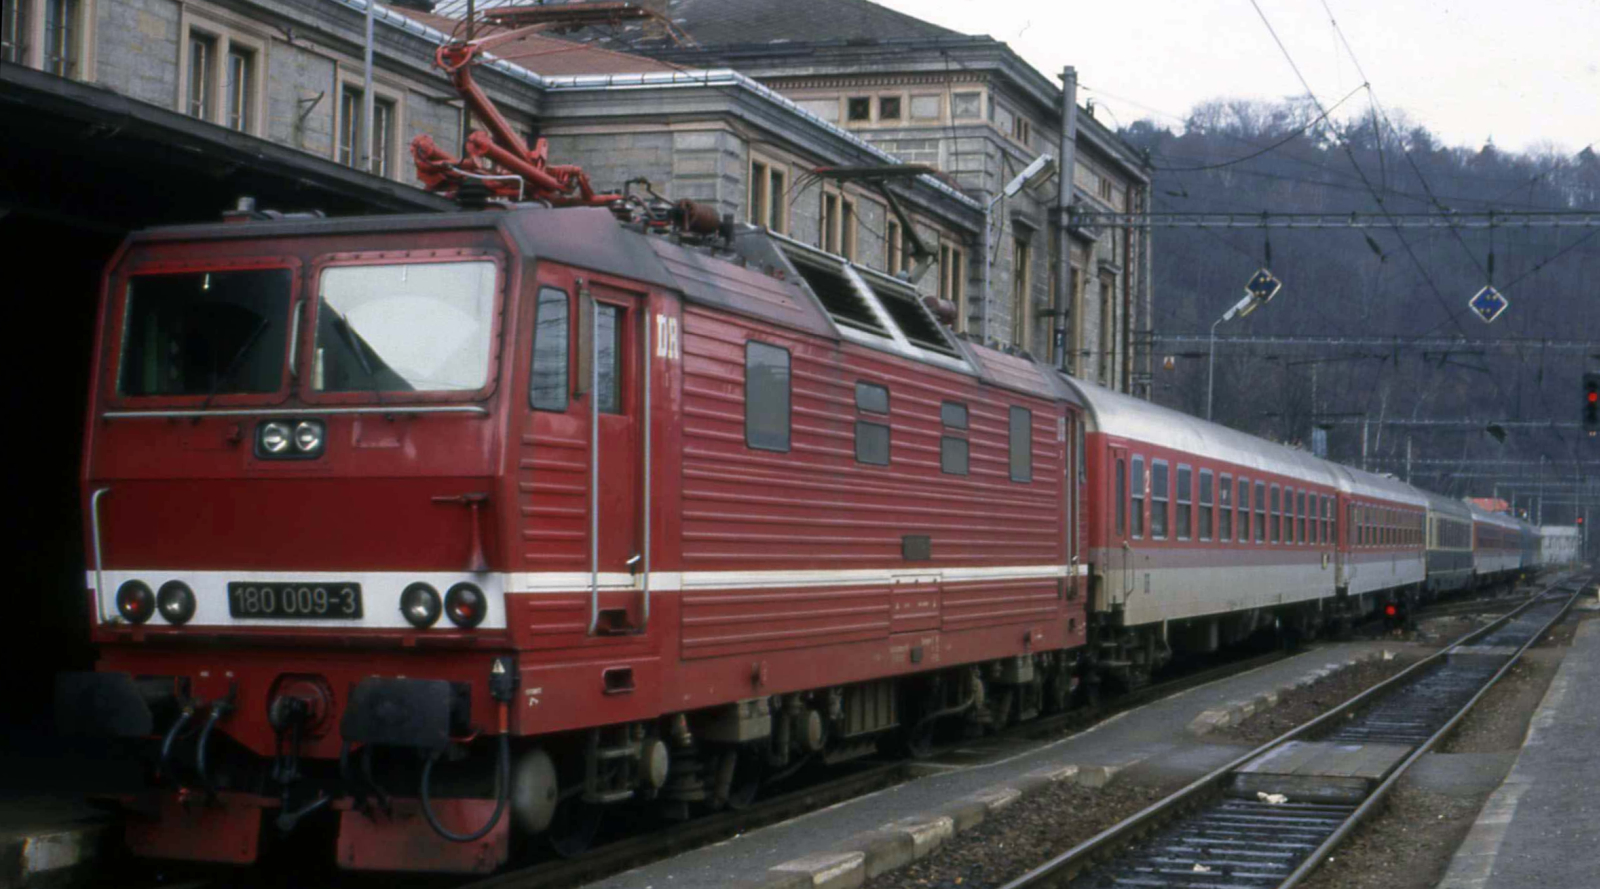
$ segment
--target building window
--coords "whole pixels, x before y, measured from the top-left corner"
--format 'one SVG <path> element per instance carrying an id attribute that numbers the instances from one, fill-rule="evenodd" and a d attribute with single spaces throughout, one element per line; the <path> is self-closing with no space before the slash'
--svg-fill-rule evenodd
<path id="1" fill-rule="evenodd" d="M 938 293 L 940 299 L 949 301 L 956 309 L 955 331 L 964 333 L 968 328 L 968 311 L 965 287 L 965 279 L 966 271 L 963 252 L 960 248 L 945 244 L 940 245 L 940 275 Z"/>
<path id="2" fill-rule="evenodd" d="M 1030 348 L 1031 319 L 1029 314 L 1031 286 L 1031 256 L 1030 245 L 1026 240 L 1018 238 L 1013 244 L 1012 281 L 1012 344 L 1023 349 Z"/>
<path id="3" fill-rule="evenodd" d="M 910 100 L 910 115 L 913 120 L 920 121 L 938 121 L 941 116 L 941 97 L 935 93 L 934 95 L 913 95 Z"/>
<path id="4" fill-rule="evenodd" d="M 885 239 L 886 269 L 890 275 L 898 275 L 904 267 L 905 253 L 901 230 L 898 221 L 891 219 L 886 222 Z"/>
<path id="5" fill-rule="evenodd" d="M 81 45 L 80 29 L 82 25 L 80 10 L 80 0 L 44 0 L 44 70 L 57 76 L 75 78 L 80 77 Z M 20 5 L 28 0 L 10 0 L 6 5 L 15 6 Z"/>
<path id="6" fill-rule="evenodd" d="M 957 119 L 975 120 L 981 118 L 983 113 L 982 92 L 957 92 L 952 94 L 952 118 Z"/>
<path id="7" fill-rule="evenodd" d="M 31 5 L 30 0 L 7 0 L 0 8 L 0 61 L 23 65 L 26 61 L 27 39 L 30 29 L 29 10 Z"/>
<path id="8" fill-rule="evenodd" d="M 1144 457 L 1140 456 L 1133 456 L 1131 464 L 1130 491 L 1131 497 L 1131 536 L 1136 539 L 1142 538 L 1144 531 L 1145 473 Z"/>
<path id="9" fill-rule="evenodd" d="M 1112 202 L 1113 196 L 1113 184 L 1110 178 L 1102 175 L 1098 177 L 1098 186 L 1097 193 L 1100 198 L 1108 203 Z"/>
<path id="10" fill-rule="evenodd" d="M 856 202 L 847 198 L 841 198 L 840 235 L 840 254 L 853 262 L 856 258 L 858 220 Z"/>
<path id="11" fill-rule="evenodd" d="M 878 117 L 880 121 L 890 120 L 897 121 L 902 118 L 902 100 L 900 96 L 884 96 L 879 98 Z"/>
<path id="12" fill-rule="evenodd" d="M 207 121 L 213 117 L 214 97 L 212 93 L 216 61 L 216 38 L 197 32 L 191 32 L 189 43 L 188 88 L 187 115 Z"/>
<path id="13" fill-rule="evenodd" d="M 225 91 L 227 110 L 224 123 L 228 128 L 242 132 L 247 130 L 253 114 L 253 96 L 255 76 L 255 53 L 247 48 L 231 44 L 228 51 Z"/>
<path id="14" fill-rule="evenodd" d="M 1011 407 L 1009 414 L 1009 435 L 1010 479 L 1015 482 L 1031 482 L 1031 435 L 1032 431 L 1031 410 L 1019 407 Z"/>
<path id="15" fill-rule="evenodd" d="M 1030 121 L 1019 115 L 1012 117 L 1011 135 L 1013 139 L 1025 145 L 1031 145 L 1031 125 Z"/>
<path id="16" fill-rule="evenodd" d="M 361 165 L 361 143 L 363 108 L 363 89 L 346 85 L 341 92 L 339 157 L 340 163 L 360 169 Z M 393 140 L 396 102 L 382 97 L 376 97 L 373 104 L 372 135 L 369 148 L 370 156 L 369 173 L 387 178 L 392 167 Z"/>
<path id="17" fill-rule="evenodd" d="M 530 390 L 530 405 L 537 410 L 564 412 L 568 407 L 569 333 L 569 301 L 567 292 L 546 286 L 539 291 L 536 307 Z"/>
<path id="18" fill-rule="evenodd" d="M 1150 527 L 1152 539 L 1165 539 L 1167 535 L 1169 513 L 1168 512 L 1169 491 L 1171 484 L 1170 468 L 1167 462 L 1162 460 L 1153 460 L 1151 468 L 1151 490 L 1150 494 L 1151 506 Z"/>
<path id="19" fill-rule="evenodd" d="M 773 166 L 767 170 L 767 189 L 768 203 L 766 209 L 766 224 L 769 229 L 780 234 L 787 232 L 787 205 L 786 170 Z"/>
<path id="20" fill-rule="evenodd" d="M 1203 469 L 1199 472 L 1198 521 L 1199 539 L 1204 540 L 1210 540 L 1213 535 L 1213 521 L 1214 479 L 1212 471 Z"/>
<path id="21" fill-rule="evenodd" d="M 849 97 L 847 101 L 847 121 L 852 122 L 865 122 L 871 120 L 871 97 Z"/>
<path id="22" fill-rule="evenodd" d="M 753 449 L 786 452 L 790 450 L 790 354 L 787 349 L 751 340 L 746 346 L 745 385 L 745 433 L 747 446 Z"/>
<path id="23" fill-rule="evenodd" d="M 822 197 L 821 247 L 827 252 L 836 254 L 853 261 L 855 257 L 857 238 L 857 226 L 856 205 L 854 201 L 839 194 L 825 192 Z"/>
<path id="24" fill-rule="evenodd" d="M 1178 465 L 1177 472 L 1176 501 L 1177 505 L 1175 526 L 1176 536 L 1178 540 L 1187 540 L 1191 537 L 1192 513 L 1192 469 L 1186 465 Z"/>
<path id="25" fill-rule="evenodd" d="M 752 159 L 748 180 L 747 220 L 750 224 L 758 226 L 764 225 L 767 216 L 768 196 L 767 192 L 768 182 L 768 165 Z"/>

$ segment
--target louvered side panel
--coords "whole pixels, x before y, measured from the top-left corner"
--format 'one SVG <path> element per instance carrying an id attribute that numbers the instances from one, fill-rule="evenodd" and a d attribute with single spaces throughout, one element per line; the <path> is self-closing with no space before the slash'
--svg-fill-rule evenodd
<path id="1" fill-rule="evenodd" d="M 588 568 L 587 532 L 589 473 L 586 439 L 574 423 L 563 423 L 564 428 L 553 434 L 526 435 L 522 438 L 518 477 L 523 571 L 580 571 Z"/>
<path id="2" fill-rule="evenodd" d="M 681 592 L 681 641 L 683 658 L 700 658 L 816 646 L 887 637 L 890 623 L 890 588 L 880 585 L 818 589 L 794 588 Z"/>
<path id="3" fill-rule="evenodd" d="M 1060 603 L 1059 581 L 1052 579 L 1028 579 L 1024 580 L 999 580 L 944 584 L 941 606 L 942 628 L 947 629 L 963 629 L 980 626 L 1045 619 L 1055 615 Z"/>
<path id="4" fill-rule="evenodd" d="M 694 310 L 685 313 L 684 370 L 683 554 L 685 570 L 859 569 L 1054 564 L 1064 561 L 1058 505 L 1062 471 L 1054 417 L 1047 402 L 1033 403 L 1033 482 L 1024 484 L 1010 481 L 1008 407 L 1022 399 L 985 390 L 961 375 L 905 363 L 853 347 L 843 350 L 754 328 Z M 750 338 L 791 349 L 791 451 L 780 453 L 749 449 L 744 438 L 744 349 Z M 956 433 L 969 442 L 970 472 L 965 477 L 940 471 L 941 401 L 958 400 L 969 406 L 970 427 Z M 891 428 L 891 461 L 889 466 L 862 465 L 855 460 L 855 422 L 887 422 Z M 867 415 L 857 410 L 853 393 L 858 380 L 887 386 L 891 392 L 891 415 Z M 907 534 L 930 537 L 931 561 L 906 563 L 901 548 Z"/>

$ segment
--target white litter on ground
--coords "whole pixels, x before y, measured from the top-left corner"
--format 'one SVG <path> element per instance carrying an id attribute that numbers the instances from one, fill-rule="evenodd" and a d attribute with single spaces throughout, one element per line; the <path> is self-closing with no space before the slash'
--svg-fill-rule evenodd
<path id="1" fill-rule="evenodd" d="M 1258 799 L 1271 805 L 1278 805 L 1288 802 L 1288 798 L 1285 794 L 1261 792 L 1257 792 Z"/>

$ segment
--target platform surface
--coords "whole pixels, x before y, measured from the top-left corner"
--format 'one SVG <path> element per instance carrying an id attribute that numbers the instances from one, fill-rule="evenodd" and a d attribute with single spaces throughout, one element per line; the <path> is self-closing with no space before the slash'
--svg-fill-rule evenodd
<path id="1" fill-rule="evenodd" d="M 1339 664 L 1352 657 L 1397 649 L 1394 643 L 1357 642 L 1327 645 L 1242 674 L 1179 693 L 1116 716 L 1084 732 L 1052 742 L 1017 742 L 952 751 L 938 758 L 951 769 L 637 869 L 591 885 L 608 889 L 660 889 L 664 887 L 745 886 L 762 883 L 770 869 L 804 859 L 846 861 L 841 846 L 865 831 L 878 830 L 891 822 L 933 811 L 952 800 L 994 789 L 1033 771 L 1070 764 L 1082 767 L 1138 768 L 1156 774 L 1197 777 L 1247 752 L 1248 748 L 1206 742 L 1187 728 L 1199 714 L 1267 691 L 1305 676 L 1308 671 Z"/>
<path id="2" fill-rule="evenodd" d="M 1468 836 L 1455 855 L 1438 889 L 1593 889 L 1600 886 L 1600 618 L 1584 621 L 1532 720 L 1524 744 L 1509 774 L 1486 802 Z"/>

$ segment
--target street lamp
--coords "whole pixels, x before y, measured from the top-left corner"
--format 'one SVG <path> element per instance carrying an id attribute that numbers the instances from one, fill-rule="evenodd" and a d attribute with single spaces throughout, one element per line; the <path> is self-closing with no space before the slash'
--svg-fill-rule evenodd
<path id="1" fill-rule="evenodd" d="M 1282 286 L 1267 268 L 1260 268 L 1247 285 L 1245 296 L 1211 325 L 1210 334 L 1206 412 L 1206 420 L 1211 421 L 1212 415 L 1216 330 L 1217 326 L 1236 317 L 1244 317 L 1273 298 Z"/>
<path id="2" fill-rule="evenodd" d="M 1043 153 L 1004 187 L 1001 192 L 986 204 L 985 209 L 983 248 L 984 258 L 983 291 L 983 315 L 980 333 L 982 341 L 987 345 L 989 338 L 989 322 L 991 310 L 990 291 L 990 274 L 992 263 L 991 242 L 992 212 L 995 205 L 1001 200 L 1014 196 L 1025 188 L 1029 188 L 1047 179 L 1057 169 L 1053 155 Z"/>

